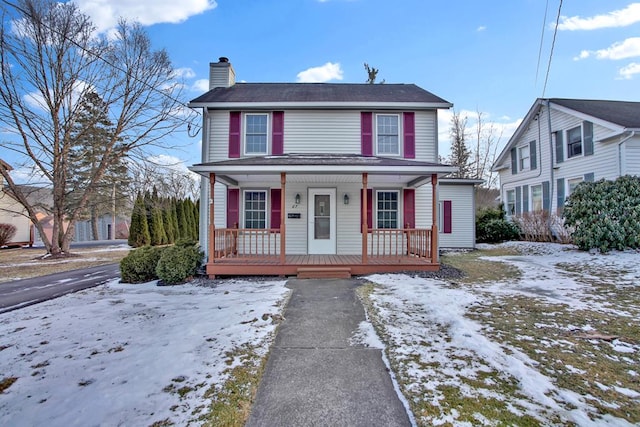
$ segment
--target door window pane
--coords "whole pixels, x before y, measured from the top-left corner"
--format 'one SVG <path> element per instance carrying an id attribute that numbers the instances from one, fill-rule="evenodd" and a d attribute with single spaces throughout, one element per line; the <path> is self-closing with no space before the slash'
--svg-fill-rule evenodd
<path id="1" fill-rule="evenodd" d="M 314 202 L 314 238 L 317 240 L 326 240 L 330 239 L 331 230 L 330 223 L 330 195 L 315 195 Z"/>

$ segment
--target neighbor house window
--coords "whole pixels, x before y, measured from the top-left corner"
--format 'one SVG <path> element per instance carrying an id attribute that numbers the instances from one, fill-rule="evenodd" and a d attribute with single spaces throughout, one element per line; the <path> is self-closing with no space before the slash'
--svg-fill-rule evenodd
<path id="1" fill-rule="evenodd" d="M 394 229 L 398 228 L 398 209 L 399 193 L 396 191 L 377 191 L 377 228 L 386 229 Z"/>
<path id="2" fill-rule="evenodd" d="M 582 133 L 581 126 L 580 126 L 567 130 L 567 157 L 569 158 L 582 155 Z"/>
<path id="3" fill-rule="evenodd" d="M 516 211 L 516 209 L 515 190 L 508 190 L 506 194 L 507 194 L 507 204 L 506 202 L 507 215 L 511 216 L 515 215 Z"/>
<path id="4" fill-rule="evenodd" d="M 399 115 L 388 115 L 380 114 L 376 116 L 376 126 L 377 154 L 382 155 L 400 155 L 399 142 Z"/>
<path id="5" fill-rule="evenodd" d="M 245 114 L 245 154 L 267 154 L 267 132 L 268 114 Z"/>
<path id="6" fill-rule="evenodd" d="M 522 171 L 529 170 L 530 168 L 530 149 L 529 145 L 527 145 L 518 148 L 519 163 L 519 170 Z"/>
<path id="7" fill-rule="evenodd" d="M 572 179 L 568 180 L 568 192 L 567 197 L 569 197 L 575 190 L 575 188 L 584 180 L 581 178 L 575 178 L 577 179 Z"/>
<path id="8" fill-rule="evenodd" d="M 531 186 L 531 191 L 532 211 L 534 212 L 541 211 L 543 208 L 542 191 L 542 185 L 534 185 L 536 186 Z"/>
<path id="9" fill-rule="evenodd" d="M 266 228 L 266 218 L 267 214 L 266 207 L 266 200 L 267 196 L 266 191 L 244 191 L 244 220 L 245 228 L 250 229 L 262 229 Z"/>

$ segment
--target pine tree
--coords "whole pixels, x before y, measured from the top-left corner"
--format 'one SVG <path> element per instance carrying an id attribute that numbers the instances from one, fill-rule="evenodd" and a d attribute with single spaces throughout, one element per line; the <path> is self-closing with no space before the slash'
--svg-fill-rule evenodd
<path id="1" fill-rule="evenodd" d="M 171 209 L 171 204 L 169 199 L 163 198 L 161 200 L 162 212 L 163 224 L 167 239 L 167 243 L 171 244 L 175 243 L 175 235 L 172 218 L 171 217 L 172 212 Z"/>
<path id="2" fill-rule="evenodd" d="M 448 161 L 451 165 L 458 167 L 458 171 L 452 174 L 454 177 L 461 178 L 469 178 L 472 174 L 472 166 L 470 162 L 471 153 L 466 144 L 466 134 L 467 116 L 461 117 L 459 112 L 454 112 L 451 121 L 450 136 L 451 134 L 451 152 Z"/>
<path id="3" fill-rule="evenodd" d="M 167 240 L 165 231 L 164 230 L 162 214 L 158 200 L 157 190 L 155 187 L 152 194 L 148 194 L 148 201 L 146 204 L 149 210 L 148 214 L 149 216 L 149 229 L 151 237 L 151 245 L 154 246 L 165 244 Z"/>
<path id="4" fill-rule="evenodd" d="M 176 209 L 179 228 L 179 233 L 180 239 L 190 239 L 189 225 L 186 214 L 185 209 L 185 204 L 183 200 L 177 200 Z"/>
<path id="5" fill-rule="evenodd" d="M 147 214 L 144 201 L 142 194 L 138 194 L 136 198 L 131 217 L 131 222 L 129 234 L 128 244 L 133 247 L 139 247 L 149 245 L 151 240 L 147 219 Z"/>

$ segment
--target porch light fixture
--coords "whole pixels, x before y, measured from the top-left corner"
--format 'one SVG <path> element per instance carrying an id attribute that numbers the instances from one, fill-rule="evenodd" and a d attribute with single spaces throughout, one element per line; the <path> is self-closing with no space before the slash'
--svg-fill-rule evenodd
<path id="1" fill-rule="evenodd" d="M 349 203 L 349 196 L 346 192 L 343 197 L 343 201 L 344 205 L 348 205 Z"/>
<path id="2" fill-rule="evenodd" d="M 301 202 L 301 197 L 299 193 L 296 193 L 295 198 L 295 204 L 300 204 Z"/>

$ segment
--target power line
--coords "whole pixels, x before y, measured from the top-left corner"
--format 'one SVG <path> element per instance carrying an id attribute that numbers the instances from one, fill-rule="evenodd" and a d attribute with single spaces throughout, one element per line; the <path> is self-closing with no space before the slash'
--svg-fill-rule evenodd
<path id="1" fill-rule="evenodd" d="M 545 78 L 542 94 L 542 98 L 544 98 L 546 90 L 548 79 L 550 72 L 551 63 L 554 50 L 555 43 L 556 41 L 557 31 L 561 14 L 562 5 L 563 1 L 560 0 L 558 10 L 554 31 L 548 63 Z"/>
<path id="2" fill-rule="evenodd" d="M 545 11 L 543 21 L 540 41 L 539 48 L 537 63 L 536 69 L 535 84 L 536 86 L 537 84 L 538 78 L 542 53 L 545 32 L 547 17 L 549 0 L 546 0 Z"/>

